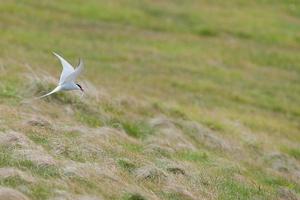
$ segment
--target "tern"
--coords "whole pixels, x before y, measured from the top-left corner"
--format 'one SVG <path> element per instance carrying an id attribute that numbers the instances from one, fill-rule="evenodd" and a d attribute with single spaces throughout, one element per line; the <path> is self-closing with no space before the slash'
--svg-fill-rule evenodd
<path id="1" fill-rule="evenodd" d="M 60 78 L 58 86 L 50 92 L 42 96 L 41 96 L 37 98 L 42 98 L 48 96 L 52 94 L 60 91 L 77 90 L 84 92 L 84 91 L 81 85 L 75 82 L 77 78 L 80 74 L 82 71 L 84 67 L 82 59 L 80 59 L 78 67 L 75 70 L 72 65 L 67 62 L 64 58 L 57 54 L 58 53 L 53 52 L 53 53 L 59 60 L 60 61 L 63 68 Z"/>

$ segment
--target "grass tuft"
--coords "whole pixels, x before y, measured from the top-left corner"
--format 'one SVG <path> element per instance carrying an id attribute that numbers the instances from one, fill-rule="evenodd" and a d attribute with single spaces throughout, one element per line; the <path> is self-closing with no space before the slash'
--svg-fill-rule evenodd
<path id="1" fill-rule="evenodd" d="M 78 111 L 77 113 L 76 111 L 76 116 L 77 120 L 91 127 L 99 127 L 103 126 L 103 123 L 99 116 L 91 114 L 92 113 L 86 113 Z"/>
<path id="2" fill-rule="evenodd" d="M 209 157 L 207 153 L 203 152 L 195 151 L 197 152 L 187 150 L 186 151 L 182 151 L 177 153 L 176 156 L 177 157 L 182 160 L 196 162 L 205 163 L 209 162 Z"/>
<path id="3" fill-rule="evenodd" d="M 129 194 L 125 194 L 122 199 L 123 200 L 146 200 L 146 198 L 141 195 L 137 193 L 132 193 L 134 194 L 130 193 Z"/>
<path id="4" fill-rule="evenodd" d="M 300 149 L 298 148 L 299 149 L 293 148 L 285 148 L 284 151 L 289 155 L 293 157 L 298 160 L 300 160 Z"/>
<path id="5" fill-rule="evenodd" d="M 279 188 L 284 187 L 298 194 L 300 186 L 297 179 L 300 156 L 299 146 L 300 96 L 299 16 L 300 4 L 293 0 L 255 0 L 251 1 L 233 0 L 222 1 L 176 0 L 155 1 L 147 0 L 138 1 L 122 0 L 107 1 L 87 0 L 62 0 L 57 3 L 53 1 L 23 0 L 10 0 L 0 2 L 0 151 L 0 167 L 12 168 L 30 174 L 36 182 L 23 183 L 19 178 L 0 179 L 0 184 L 22 191 L 32 200 L 61 198 L 70 199 L 82 196 L 100 196 L 106 199 L 143 199 L 147 198 L 178 199 L 275 199 Z M 85 87 L 86 94 L 81 98 L 77 95 L 79 91 L 61 92 L 39 100 L 26 101 L 51 91 L 56 86 L 62 69 L 60 63 L 50 52 L 55 50 L 76 68 L 78 56 L 84 59 L 86 72 L 76 80 Z M 264 159 L 279 148 L 285 154 L 270 162 Z M 34 161 L 27 160 L 27 152 L 42 151 Z M 36 163 L 44 163 L 43 156 L 52 159 L 48 166 L 41 166 Z M 155 130 L 157 119 L 162 116 L 167 119 Z M 23 135 L 15 134 L 4 135 L 12 131 L 17 131 Z M 45 119 L 45 123 L 32 120 L 41 118 Z"/>
<path id="6" fill-rule="evenodd" d="M 199 30 L 198 29 L 197 33 L 202 36 L 213 37 L 215 37 L 219 35 L 218 31 L 211 29 L 207 28 L 203 28 Z"/>
<path id="7" fill-rule="evenodd" d="M 120 167 L 125 170 L 129 172 L 131 172 L 135 170 L 136 169 L 136 165 L 129 160 L 125 159 L 118 159 L 118 160 L 117 162 Z"/>
<path id="8" fill-rule="evenodd" d="M 136 121 L 122 120 L 120 121 L 115 119 L 115 120 L 110 121 L 111 126 L 115 128 L 121 128 L 129 135 L 136 138 L 144 138 L 150 135 L 154 134 L 154 128 L 153 128 L 147 123 L 143 121 Z"/>

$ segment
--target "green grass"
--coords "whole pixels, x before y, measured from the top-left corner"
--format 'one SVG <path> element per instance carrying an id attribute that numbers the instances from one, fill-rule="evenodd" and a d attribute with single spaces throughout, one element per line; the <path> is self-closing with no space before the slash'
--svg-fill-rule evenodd
<path id="1" fill-rule="evenodd" d="M 253 197 L 258 196 L 263 196 L 260 191 L 259 188 L 250 187 L 237 182 L 229 179 L 230 180 L 225 180 L 225 181 L 221 183 L 220 188 L 221 192 L 220 193 L 219 199 L 225 200 L 242 199 L 253 199 Z"/>
<path id="2" fill-rule="evenodd" d="M 0 166 L 3 167 L 15 167 L 19 168 L 23 170 L 28 170 L 32 173 L 42 177 L 45 178 L 56 178 L 60 177 L 60 172 L 58 168 L 54 166 L 41 166 L 34 163 L 30 160 L 22 159 L 17 159 L 12 156 L 12 152 L 10 149 L 1 147 L 0 152 Z"/>
<path id="3" fill-rule="evenodd" d="M 178 200 L 189 199 L 187 198 L 181 197 L 183 196 L 177 193 L 165 193 L 167 194 L 163 194 L 164 198 L 170 200 Z"/>
<path id="4" fill-rule="evenodd" d="M 28 195 L 35 199 L 41 200 L 49 198 L 52 194 L 51 190 L 43 183 L 43 184 L 32 183 L 28 183 L 20 178 L 18 177 L 8 177 L 10 178 L 2 179 L 0 181 L 0 185 L 6 187 L 13 187 L 11 188 L 24 187 L 24 186 L 28 187 L 29 191 Z"/>
<path id="5" fill-rule="evenodd" d="M 300 160 L 300 149 L 294 148 L 286 148 L 288 147 L 284 148 L 284 150 L 286 153 L 292 157 L 293 157 L 298 160 Z"/>
<path id="6" fill-rule="evenodd" d="M 136 170 L 136 165 L 128 160 L 123 159 L 119 159 L 117 162 L 120 167 L 125 170 L 129 172 L 132 172 L 135 168 Z"/>
<path id="7" fill-rule="evenodd" d="M 142 196 L 143 195 L 137 194 L 132 194 L 128 193 L 130 194 L 125 194 L 122 199 L 123 200 L 145 200 L 147 199 Z"/>
<path id="8" fill-rule="evenodd" d="M 30 170 L 33 174 L 35 174 L 44 178 L 59 178 L 60 176 L 60 171 L 57 167 L 53 166 L 39 166 L 32 162 L 33 161 L 27 160 L 22 160 L 18 161 L 14 162 L 16 163 L 12 163 L 13 165 L 11 166 L 16 166 L 22 169 L 22 168 Z"/>
<path id="9" fill-rule="evenodd" d="M 99 116 L 96 115 L 94 116 L 90 114 L 88 114 L 81 112 L 77 112 L 76 114 L 76 118 L 79 119 L 77 120 L 89 126 L 94 127 L 99 127 L 103 125 L 103 123 L 99 117 Z"/>
<path id="10" fill-rule="evenodd" d="M 140 138 L 144 137 L 153 133 L 153 129 L 146 124 L 147 123 L 141 122 L 135 122 L 131 123 L 129 122 L 126 122 L 122 123 L 122 126 L 128 135 L 129 134 L 131 136 Z"/>
<path id="11" fill-rule="evenodd" d="M 145 181 L 141 183 L 137 181 L 133 171 L 139 167 L 167 162 L 185 163 L 193 177 L 172 175 L 172 184 L 185 187 L 196 196 L 214 193 L 205 199 L 273 199 L 279 187 L 286 187 L 300 195 L 299 183 L 292 178 L 296 176 L 293 171 L 282 173 L 272 168 L 263 158 L 271 152 L 281 152 L 299 168 L 300 155 L 299 148 L 300 94 L 300 59 L 299 55 L 300 29 L 300 4 L 295 0 L 255 0 L 251 1 L 235 0 L 172 1 L 130 0 L 105 1 L 101 0 L 63 0 L 59 2 L 30 0 L 8 0 L 0 4 L 0 130 L 2 135 L 11 130 L 19 132 L 38 145 L 58 161 L 58 166 L 42 167 L 22 158 L 14 157 L 14 148 L 23 149 L 22 145 L 12 146 L 0 143 L 0 167 L 13 167 L 29 172 L 40 180 L 40 185 L 29 186 L 27 195 L 34 200 L 51 198 L 55 189 L 61 189 L 73 194 L 98 194 L 108 199 L 142 199 L 152 195 L 164 199 L 183 199 L 182 194 L 166 191 L 166 183 L 155 184 Z M 58 52 L 75 66 L 80 56 L 84 59 L 86 68 L 84 75 L 77 81 L 83 85 L 87 94 L 82 99 L 71 92 L 59 93 L 41 100 L 28 102 L 33 97 L 46 93 L 55 87 L 61 70 L 59 62 L 50 52 Z M 117 181 L 108 184 L 96 175 L 95 180 L 79 179 L 64 179 L 61 165 L 64 161 L 71 162 L 75 165 L 93 164 L 114 174 Z M 186 121 L 200 124 L 210 130 L 208 134 L 213 134 L 228 145 L 229 149 L 212 149 L 205 143 L 214 137 L 199 141 L 199 130 L 194 130 Z M 168 118 L 178 129 L 178 133 L 164 136 L 151 125 L 151 120 L 161 116 Z M 33 127 L 25 122 L 35 117 L 48 119 L 51 128 Z M 17 188 L 24 183 L 16 178 L 2 180 L 1 185 Z M 241 183 L 232 178 L 234 173 L 241 173 L 256 184 Z M 193 186 L 203 179 L 208 179 L 200 190 Z M 82 78 L 89 80 L 92 86 L 83 82 Z M 185 140 L 190 143 L 189 147 L 185 146 Z M 221 168 L 222 174 L 214 173 Z M 56 80 L 52 80 L 47 76 L 53 76 Z"/>
<path id="12" fill-rule="evenodd" d="M 137 144 L 127 143 L 122 143 L 122 146 L 127 150 L 131 152 L 140 153 L 142 153 L 144 149 L 143 148 L 143 147 Z"/>
<path id="13" fill-rule="evenodd" d="M 12 187 L 15 188 L 16 186 L 23 185 L 27 184 L 28 183 L 19 177 L 17 176 L 13 176 L 15 177 L 10 177 L 3 179 L 0 180 L 0 185 L 8 187 Z"/>
<path id="14" fill-rule="evenodd" d="M 181 160 L 189 161 L 199 163 L 208 163 L 210 160 L 209 155 L 207 153 L 203 152 L 184 151 L 180 152 L 178 152 L 175 157 L 179 158 Z"/>
<path id="15" fill-rule="evenodd" d="M 42 184 L 40 185 L 36 185 L 30 188 L 30 192 L 29 196 L 30 196 L 35 199 L 40 200 L 47 199 L 53 195 L 53 193 L 50 188 L 50 186 L 46 186 L 46 184 Z"/>
<path id="16" fill-rule="evenodd" d="M 117 128 L 121 128 L 129 135 L 133 137 L 140 138 L 144 138 L 154 133 L 154 128 L 151 127 L 147 122 L 143 121 L 137 121 L 133 120 L 131 121 L 127 120 L 123 120 L 119 121 L 118 119 L 114 119 L 110 121 L 109 122 L 110 126 Z"/>
<path id="17" fill-rule="evenodd" d="M 37 144 L 43 145 L 44 146 L 48 146 L 49 142 L 49 138 L 48 140 L 47 136 L 44 135 L 37 132 L 32 132 L 28 134 L 28 136 L 31 140 Z"/>

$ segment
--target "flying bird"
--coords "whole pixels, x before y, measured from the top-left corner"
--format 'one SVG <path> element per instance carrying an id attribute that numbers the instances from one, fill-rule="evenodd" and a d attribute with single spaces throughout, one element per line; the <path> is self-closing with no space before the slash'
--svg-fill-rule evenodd
<path id="1" fill-rule="evenodd" d="M 41 96 L 37 98 L 42 98 L 48 96 L 52 94 L 60 91 L 77 90 L 84 92 L 84 90 L 81 85 L 75 82 L 77 78 L 83 70 L 84 66 L 82 59 L 81 58 L 78 66 L 75 70 L 71 64 L 70 64 L 63 58 L 59 55 L 57 53 L 53 52 L 53 53 L 59 60 L 60 61 L 63 68 L 60 78 L 58 86 L 55 89 L 48 93 L 42 96 Z"/>

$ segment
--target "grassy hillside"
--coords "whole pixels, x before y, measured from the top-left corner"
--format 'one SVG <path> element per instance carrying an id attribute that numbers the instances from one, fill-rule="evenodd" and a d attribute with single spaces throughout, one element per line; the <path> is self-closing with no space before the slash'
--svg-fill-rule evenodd
<path id="1" fill-rule="evenodd" d="M 5 200 L 4 195 L 16 195 L 15 199 L 50 200 L 75 199 L 81 200 L 110 199 L 137 200 L 142 199 L 194 200 L 199 199 L 300 199 L 300 5 L 298 0 L 255 0 L 251 1 L 235 0 L 226 1 L 216 0 L 156 1 L 146 0 L 90 1 L 74 0 L 51 1 L 47 0 L 3 0 L 0 4 L 0 197 Z M 79 81 L 86 90 L 86 95 L 81 99 L 79 92 L 60 93 L 38 101 L 29 101 L 32 97 L 44 94 L 52 89 L 57 83 L 61 68 L 57 59 L 52 55 L 52 51 L 56 51 L 76 66 L 79 57 L 84 58 L 86 69 Z"/>

